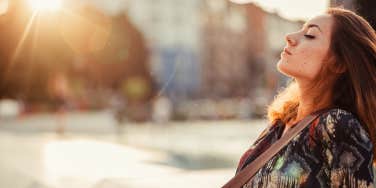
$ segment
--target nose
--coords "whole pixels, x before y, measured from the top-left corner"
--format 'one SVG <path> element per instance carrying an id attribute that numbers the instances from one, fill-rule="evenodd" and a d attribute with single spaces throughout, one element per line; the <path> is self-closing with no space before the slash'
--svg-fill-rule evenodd
<path id="1" fill-rule="evenodd" d="M 297 44 L 297 40 L 295 39 L 294 38 L 292 33 L 288 34 L 285 36 L 285 39 L 290 46 L 295 46 Z"/>

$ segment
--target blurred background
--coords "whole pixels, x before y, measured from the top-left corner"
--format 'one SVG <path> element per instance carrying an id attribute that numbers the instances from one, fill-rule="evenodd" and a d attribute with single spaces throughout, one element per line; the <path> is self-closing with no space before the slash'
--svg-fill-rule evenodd
<path id="1" fill-rule="evenodd" d="M 306 20 L 325 11 L 329 6 L 340 6 L 356 11 L 367 19 L 375 28 L 376 18 L 376 1 L 361 0 L 167 0 L 0 0 L 0 187 L 15 188 L 96 188 L 161 187 L 220 187 L 234 175 L 239 158 L 268 124 L 265 118 L 266 108 L 277 92 L 289 79 L 278 72 L 276 68 L 280 53 L 285 45 L 284 37 L 287 33 L 299 30 Z"/>

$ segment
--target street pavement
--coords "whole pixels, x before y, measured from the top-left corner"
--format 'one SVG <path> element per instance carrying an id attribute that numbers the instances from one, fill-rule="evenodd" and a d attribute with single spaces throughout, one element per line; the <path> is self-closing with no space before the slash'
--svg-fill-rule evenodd
<path id="1" fill-rule="evenodd" d="M 220 187 L 234 175 L 236 164 L 240 156 L 267 124 L 264 120 L 232 121 L 214 121 L 174 122 L 162 124 L 146 123 L 125 123 L 120 126 L 115 122 L 109 112 L 86 112 L 84 113 L 68 113 L 63 119 L 65 126 L 64 134 L 57 134 L 56 131 L 61 123 L 61 117 L 51 114 L 42 114 L 10 119 L 0 120 L 0 187 L 21 188 L 87 188 L 164 187 Z"/>
<path id="2" fill-rule="evenodd" d="M 265 120 L 221 121 L 198 121 L 159 123 L 129 123 L 117 124 L 113 119 L 111 113 L 104 111 L 100 112 L 68 113 L 63 119 L 65 125 L 63 134 L 58 133 L 62 118 L 53 114 L 41 114 L 10 119 L 0 119 L 0 188 L 11 188 L 160 188 L 177 187 L 181 188 L 196 187 L 220 187 L 234 175 L 237 163 L 242 154 L 268 124 Z"/>

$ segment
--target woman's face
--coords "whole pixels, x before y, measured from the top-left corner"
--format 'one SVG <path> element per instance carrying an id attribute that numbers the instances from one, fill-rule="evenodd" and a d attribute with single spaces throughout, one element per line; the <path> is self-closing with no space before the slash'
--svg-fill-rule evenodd
<path id="1" fill-rule="evenodd" d="M 286 75 L 294 78 L 297 80 L 302 80 L 311 81 L 316 78 L 323 64 L 329 50 L 332 25 L 333 23 L 333 19 L 330 15 L 326 14 L 325 15 L 321 15 L 314 18 L 305 23 L 302 29 L 299 31 L 286 35 L 285 39 L 287 44 L 281 54 L 281 58 L 277 65 L 278 70 L 282 73 Z"/>

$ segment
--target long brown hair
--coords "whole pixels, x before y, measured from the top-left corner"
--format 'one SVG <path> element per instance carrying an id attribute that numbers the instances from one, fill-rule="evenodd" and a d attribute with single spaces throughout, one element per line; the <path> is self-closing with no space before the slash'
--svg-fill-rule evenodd
<path id="1" fill-rule="evenodd" d="M 333 105 L 354 113 L 368 130 L 374 146 L 374 163 L 376 163 L 376 34 L 374 30 L 365 19 L 350 11 L 338 8 L 331 8 L 326 12 L 334 18 L 329 51 L 326 60 L 320 72 L 320 76 L 315 81 L 315 86 L 319 86 L 322 90 L 330 91 L 332 95 L 331 101 Z M 296 117 L 299 104 L 298 91 L 297 83 L 293 80 L 278 94 L 274 100 L 268 107 L 268 118 L 271 123 L 275 123 L 278 119 L 286 123 Z M 323 80 L 328 78 L 334 78 L 332 84 Z M 314 100 L 320 100 L 319 94 Z"/>

